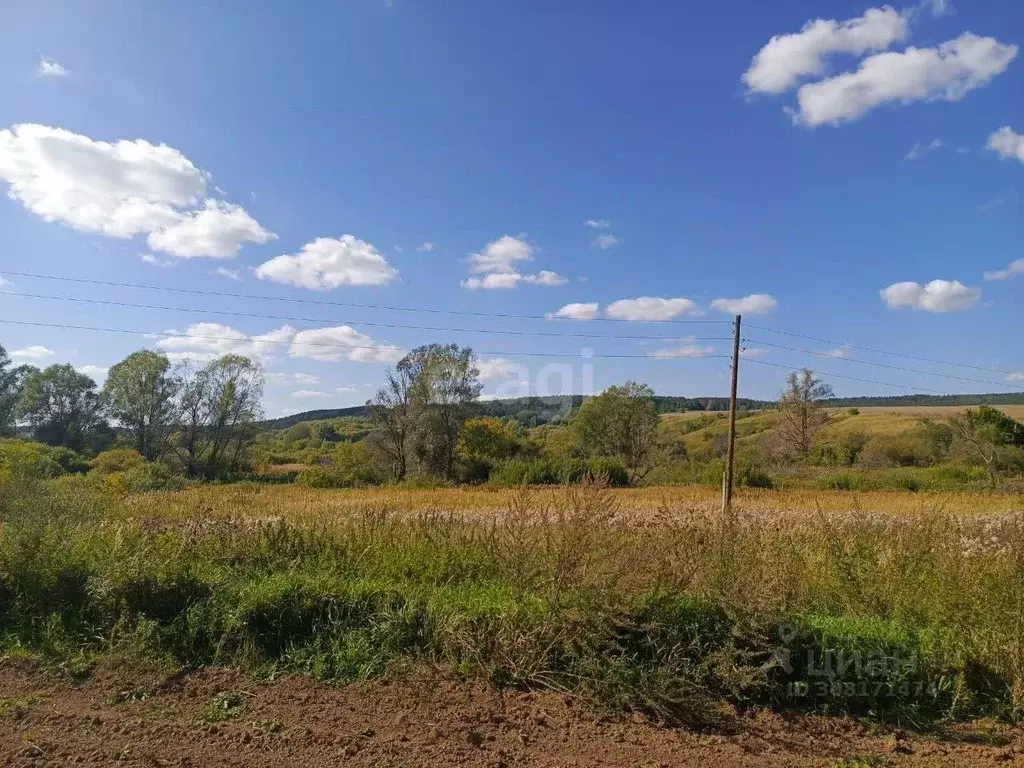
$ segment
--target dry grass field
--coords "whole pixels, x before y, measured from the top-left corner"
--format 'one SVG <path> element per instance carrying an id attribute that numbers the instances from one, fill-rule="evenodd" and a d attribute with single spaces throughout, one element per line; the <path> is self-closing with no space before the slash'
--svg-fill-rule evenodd
<path id="1" fill-rule="evenodd" d="M 392 512 L 405 517 L 426 514 L 454 514 L 463 519 L 500 519 L 510 509 L 524 504 L 533 511 L 562 506 L 568 492 L 563 488 L 507 489 L 493 487 L 416 489 L 395 487 L 331 490 L 310 489 L 292 485 L 227 485 L 223 486 L 200 486 L 173 493 L 161 492 L 129 497 L 127 504 L 141 512 L 159 510 L 161 514 L 184 518 L 197 516 L 330 522 L 372 511 Z M 743 515 L 780 519 L 808 516 L 817 513 L 870 512 L 909 517 L 920 513 L 943 512 L 965 515 L 1020 513 L 1024 502 L 1019 494 L 971 492 L 911 493 L 895 491 L 858 492 L 803 490 L 781 491 L 743 488 L 735 496 L 735 509 Z M 655 486 L 631 489 L 613 489 L 605 491 L 614 502 L 618 521 L 638 525 L 669 524 L 699 514 L 713 519 L 720 511 L 720 493 L 717 489 L 698 486 Z"/>

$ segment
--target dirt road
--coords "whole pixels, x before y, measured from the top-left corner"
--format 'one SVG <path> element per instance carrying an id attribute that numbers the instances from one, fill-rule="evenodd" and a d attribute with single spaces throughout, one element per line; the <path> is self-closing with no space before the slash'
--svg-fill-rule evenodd
<path id="1" fill-rule="evenodd" d="M 418 682 L 360 684 L 334 688 L 297 676 L 261 684 L 229 670 L 208 670 L 170 678 L 150 672 L 104 666 L 79 683 L 22 661 L 0 662 L 0 764 L 7 766 L 67 766 L 72 765 L 308 768 L 343 765 L 381 768 L 539 766 L 826 766 L 830 767 L 1024 765 L 1024 732 L 1003 727 L 964 727 L 940 739 L 874 727 L 845 718 L 785 717 L 765 712 L 730 717 L 712 730 L 666 729 L 639 717 L 602 717 L 562 694 L 502 693 L 482 683 L 425 680 Z"/>

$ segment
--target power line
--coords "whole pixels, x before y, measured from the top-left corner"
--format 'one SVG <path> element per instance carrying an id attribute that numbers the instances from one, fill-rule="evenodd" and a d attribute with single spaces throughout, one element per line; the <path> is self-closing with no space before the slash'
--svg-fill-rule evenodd
<path id="1" fill-rule="evenodd" d="M 926 392 L 930 394 L 946 395 L 947 393 L 942 391 L 904 385 L 894 383 L 849 376 L 826 372 L 817 372 L 826 377 L 845 379 L 859 382 L 904 389 L 916 392 Z M 798 371 L 803 370 L 799 367 L 795 367 L 749 358 L 744 358 L 744 363 L 753 363 L 793 371 Z"/>
<path id="2" fill-rule="evenodd" d="M 862 351 L 914 360 L 918 362 L 924 362 L 1004 374 L 1010 374 L 1014 372 L 999 369 L 958 362 L 928 358 L 905 353 L 891 351 L 827 339 L 799 333 L 755 325 L 746 326 L 751 329 L 799 338 L 827 344 L 832 344 Z"/>
<path id="3" fill-rule="evenodd" d="M 198 308 L 176 307 L 101 299 L 66 296 L 60 296 L 10 291 L 0 291 L 0 295 L 132 308 L 202 314 L 210 314 L 265 319 L 317 323 L 354 324 L 362 326 L 440 332 L 462 332 L 500 335 L 598 339 L 617 340 L 640 340 L 667 341 L 663 335 L 632 335 L 569 333 L 500 329 L 441 327 L 362 321 L 315 318 Z M 728 341 L 730 337 L 687 337 L 695 341 Z"/>
<path id="4" fill-rule="evenodd" d="M 850 363 L 859 364 L 929 376 L 999 387 L 1004 386 L 1019 389 L 1024 389 L 1019 385 L 1002 382 L 996 382 L 942 373 L 925 371 L 918 369 L 865 360 L 835 356 L 827 353 L 812 350 L 790 347 L 769 342 L 762 340 L 745 338 L 744 341 L 782 350 L 812 355 L 817 357 Z"/>
<path id="5" fill-rule="evenodd" d="M 171 338 L 225 341 L 237 343 L 272 344 L 295 346 L 307 346 L 342 349 L 365 349 L 379 351 L 409 352 L 409 349 L 388 345 L 371 345 L 343 344 L 320 342 L 304 342 L 276 339 L 266 339 L 244 335 L 238 337 L 146 331 L 131 329 L 13 320 L 0 318 L 0 324 L 128 334 L 145 336 L 151 338 Z M 479 351 L 478 354 L 496 357 L 535 357 L 564 359 L 579 356 L 585 359 L 657 359 L 649 355 L 621 354 L 595 354 L 579 355 L 572 353 L 543 352 L 487 351 Z M 729 359 L 724 355 L 705 355 L 695 359 Z"/>
<path id="6" fill-rule="evenodd" d="M 488 317 L 523 320 L 569 320 L 571 319 L 544 315 L 533 315 L 432 308 L 422 307 L 403 307 L 377 304 L 321 300 L 228 292 L 133 283 L 126 283 L 93 279 L 41 274 L 8 270 L 0 270 L 0 274 L 37 279 L 51 280 L 109 287 L 154 290 L 226 298 L 277 301 L 303 304 L 381 310 L 396 312 L 417 312 L 465 316 Z M 641 322 L 673 324 L 730 324 L 729 320 L 683 319 L 667 319 L 665 320 L 646 320 Z M 620 318 L 606 318 L 592 318 L 601 322 L 638 322 Z"/>

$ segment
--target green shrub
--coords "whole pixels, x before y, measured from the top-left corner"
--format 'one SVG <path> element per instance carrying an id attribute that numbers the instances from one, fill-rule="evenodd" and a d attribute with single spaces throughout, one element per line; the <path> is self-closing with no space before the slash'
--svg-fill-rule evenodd
<path id="1" fill-rule="evenodd" d="M 185 478 L 176 474 L 166 465 L 160 462 L 148 462 L 129 469 L 123 475 L 126 489 L 132 493 L 166 490 L 166 491 L 179 490 L 185 487 L 186 483 Z"/>
<path id="2" fill-rule="evenodd" d="M 294 483 L 307 487 L 324 489 L 329 488 L 351 488 L 356 484 L 349 473 L 333 468 L 325 466 L 317 466 L 298 472 Z"/>
<path id="3" fill-rule="evenodd" d="M 144 457 L 137 451 L 132 449 L 113 449 L 102 452 L 92 459 L 90 463 L 91 471 L 101 474 L 107 474 L 115 472 L 124 472 L 135 467 L 142 465 L 145 461 Z"/>
<path id="4" fill-rule="evenodd" d="M 535 459 L 511 459 L 500 463 L 490 475 L 490 482 L 497 485 L 513 486 L 518 485 L 538 485 L 559 484 L 560 476 L 553 460 L 544 458 Z"/>
<path id="5" fill-rule="evenodd" d="M 57 477 L 67 473 L 85 472 L 88 468 L 88 462 L 84 457 L 66 448 L 49 446 L 38 442 L 14 439 L 0 439 L 0 470 L 13 479 L 43 479 Z"/>
<path id="6" fill-rule="evenodd" d="M 491 473 L 490 482 L 496 485 L 512 486 L 519 485 L 544 485 L 577 484 L 590 480 L 602 478 L 615 487 L 626 487 L 629 483 L 629 473 L 621 463 L 611 459 L 573 459 L 555 460 L 547 458 L 513 459 L 501 463 Z"/>

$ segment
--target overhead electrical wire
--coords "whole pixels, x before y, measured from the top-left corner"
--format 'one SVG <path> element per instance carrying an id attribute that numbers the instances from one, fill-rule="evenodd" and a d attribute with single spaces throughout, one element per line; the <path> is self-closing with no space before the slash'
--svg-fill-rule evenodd
<path id="1" fill-rule="evenodd" d="M 243 335 L 239 337 L 186 333 L 147 331 L 132 329 L 26 321 L 0 318 L 0 324 L 128 334 L 157 338 L 193 339 L 258 344 L 269 344 L 347 349 L 365 349 L 381 351 L 409 352 L 409 349 L 388 344 L 368 345 L 328 343 L 326 342 L 305 342 L 277 339 L 263 339 L 256 336 Z M 478 354 L 496 357 L 523 357 L 564 358 L 579 357 L 586 359 L 660 359 L 651 355 L 619 354 L 541 352 L 491 351 L 481 350 Z M 702 355 L 691 359 L 729 359 L 728 355 Z"/>
<path id="2" fill-rule="evenodd" d="M 33 273 L 9 270 L 0 270 L 0 274 L 14 276 L 112 287 L 151 290 L 227 298 L 275 301 L 304 304 L 404 312 L 415 312 L 524 320 L 548 320 L 573 321 L 573 319 L 546 315 L 535 315 L 417 307 L 406 307 L 368 303 L 347 302 L 240 293 L 120 282 Z M 645 320 L 640 322 L 675 324 L 730 324 L 730 320 L 690 319 Z M 589 320 L 601 322 L 638 322 L 630 319 L 602 317 Z"/>
<path id="3" fill-rule="evenodd" d="M 83 303 L 141 309 L 230 316 L 300 322 L 360 325 L 370 327 L 442 332 L 465 332 L 500 335 L 623 340 L 646 340 L 672 342 L 663 335 L 590 334 L 573 332 L 565 333 L 542 331 L 528 331 L 512 329 L 501 329 L 442 327 L 389 323 L 371 321 L 316 318 L 188 307 L 177 307 L 112 300 L 40 294 L 0 290 L 0 295 L 28 298 Z M 691 337 L 686 340 L 701 341 L 729 341 L 732 337 Z"/>

